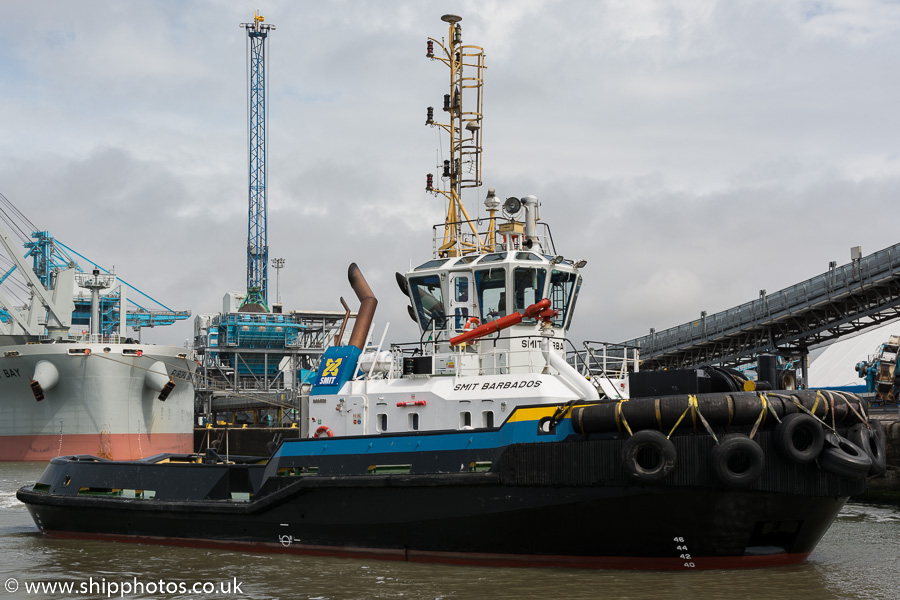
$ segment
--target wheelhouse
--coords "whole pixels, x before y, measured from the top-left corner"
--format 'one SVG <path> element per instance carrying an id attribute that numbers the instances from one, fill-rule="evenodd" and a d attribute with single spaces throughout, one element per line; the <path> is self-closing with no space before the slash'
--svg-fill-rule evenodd
<path id="1" fill-rule="evenodd" d="M 501 251 L 481 255 L 428 261 L 413 270 L 407 276 L 413 312 L 423 335 L 443 333 L 453 335 L 477 324 L 487 323 L 516 312 L 522 312 L 529 306 L 547 297 L 556 313 L 552 325 L 562 333 L 569 330 L 582 279 L 572 261 L 549 255 L 519 251 Z M 535 319 L 526 319 L 522 325 L 536 325 Z"/>

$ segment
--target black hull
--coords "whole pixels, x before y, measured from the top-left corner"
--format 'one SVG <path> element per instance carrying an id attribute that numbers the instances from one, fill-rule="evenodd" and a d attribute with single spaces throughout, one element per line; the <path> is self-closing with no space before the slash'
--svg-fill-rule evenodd
<path id="1" fill-rule="evenodd" d="M 819 498 L 768 493 L 694 489 L 612 488 L 509 488 L 487 480 L 471 486 L 433 480 L 432 485 L 355 486 L 346 482 L 297 492 L 263 512 L 219 511 L 205 503 L 158 503 L 148 510 L 139 502 L 96 498 L 76 502 L 33 496 L 22 498 L 48 536 L 113 539 L 199 546 L 249 547 L 266 551 L 349 556 L 377 556 L 402 560 L 505 565 L 543 565 L 583 567 L 673 569 L 779 565 L 802 562 L 822 537 L 847 498 Z"/>
<path id="2" fill-rule="evenodd" d="M 741 444 L 754 448 L 762 462 L 750 481 L 724 477 L 716 454 L 727 446 L 728 435 L 717 442 L 705 432 L 692 431 L 670 437 L 648 430 L 632 436 L 615 433 L 576 434 L 567 418 L 549 429 L 539 426 L 556 408 L 518 410 L 497 430 L 286 441 L 267 462 L 220 461 L 217 457 L 167 457 L 120 463 L 81 456 L 53 459 L 37 484 L 18 490 L 38 526 L 47 536 L 87 538 L 341 556 L 375 556 L 386 559 L 487 565 L 665 569 L 702 569 L 773 566 L 803 562 L 820 540 L 849 496 L 865 490 L 865 469 L 850 476 L 833 474 L 817 462 L 797 462 L 775 448 L 784 441 L 773 428 L 757 431 L 753 440 L 741 435 Z M 670 450 L 674 463 L 653 477 L 635 476 L 628 448 L 647 435 Z"/>

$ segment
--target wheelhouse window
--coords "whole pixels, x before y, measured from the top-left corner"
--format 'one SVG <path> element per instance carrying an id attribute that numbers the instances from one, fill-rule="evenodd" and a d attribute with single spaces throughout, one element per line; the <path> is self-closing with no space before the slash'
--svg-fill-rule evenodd
<path id="1" fill-rule="evenodd" d="M 411 292 L 420 323 L 425 330 L 434 328 L 439 329 L 445 329 L 446 314 L 443 299 L 440 279 L 436 274 L 420 277 L 413 277 L 409 279 Z"/>
<path id="2" fill-rule="evenodd" d="M 451 278 L 453 299 L 451 306 L 454 316 L 454 326 L 457 331 L 462 331 L 468 321 L 469 315 L 469 309 L 467 305 L 469 302 L 469 277 L 460 275 Z"/>
<path id="3" fill-rule="evenodd" d="M 449 259 L 434 259 L 422 264 L 415 268 L 416 271 L 429 269 L 436 268 L 446 263 Z"/>
<path id="4" fill-rule="evenodd" d="M 553 326 L 562 328 L 567 321 L 566 321 L 573 296 L 573 292 L 578 276 L 576 273 L 553 270 L 551 276 L 549 295 L 551 303 L 551 307 L 557 311 L 557 315 L 553 318 Z"/>
<path id="5" fill-rule="evenodd" d="M 576 304 L 580 290 L 583 280 L 579 275 L 577 280 L 568 311 L 569 315 L 565 325 L 565 329 L 569 329 L 574 313 Z"/>
<path id="6" fill-rule="evenodd" d="M 494 262 L 499 262 L 505 260 L 508 254 L 507 252 L 499 252 L 485 255 L 482 259 L 479 264 L 482 264 Z"/>
<path id="7" fill-rule="evenodd" d="M 469 255 L 461 258 L 457 261 L 456 265 L 464 265 L 469 264 L 477 260 L 482 255 Z"/>
<path id="8" fill-rule="evenodd" d="M 506 295 L 506 270 L 503 267 L 476 271 L 475 278 L 482 323 L 494 320 L 507 314 Z"/>
<path id="9" fill-rule="evenodd" d="M 527 308 L 542 299 L 546 277 L 546 271 L 541 268 L 528 268 L 518 267 L 514 269 L 513 282 L 515 293 L 515 303 L 514 310 L 521 312 Z M 534 319 L 526 319 L 525 322 L 534 322 Z"/>
<path id="10" fill-rule="evenodd" d="M 455 279 L 454 292 L 454 298 L 456 302 L 464 303 L 468 302 L 469 284 L 468 286 L 469 281 L 468 277 L 460 276 Z"/>

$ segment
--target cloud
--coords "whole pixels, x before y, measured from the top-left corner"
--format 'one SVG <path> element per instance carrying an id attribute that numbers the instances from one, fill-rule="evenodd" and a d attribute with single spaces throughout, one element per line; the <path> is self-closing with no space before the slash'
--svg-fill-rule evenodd
<path id="1" fill-rule="evenodd" d="M 258 3 L 267 21 L 276 25 L 269 46 L 268 178 L 270 256 L 286 258 L 280 285 L 286 309 L 339 309 L 338 297 L 351 297 L 345 267 L 357 261 L 380 298 L 376 328 L 389 319 L 394 342 L 416 337 L 392 273 L 430 258 L 433 224 L 442 220 L 443 201 L 424 193 L 424 178 L 446 154 L 446 141 L 424 125 L 426 106 L 440 106 L 448 80 L 444 66 L 425 58 L 425 39 L 447 35 L 441 11 L 461 14 L 464 41 L 486 48 L 484 182 L 503 196 L 539 195 L 560 253 L 588 260 L 573 337 L 618 341 L 728 308 L 822 272 L 830 260 L 846 262 L 849 246 L 862 245 L 866 254 L 894 243 L 900 175 L 899 81 L 891 75 L 900 42 L 900 8 L 892 2 L 568 2 L 531 0 L 524 2 L 462 2 L 440 9 L 416 2 Z M 187 3 L 50 2 L 7 6 L 10 27 L 0 31 L 0 190 L 38 225 L 95 260 L 112 265 L 131 282 L 173 308 L 218 312 L 224 292 L 244 288 L 247 223 L 246 40 L 238 25 L 249 20 L 256 6 L 210 0 Z M 190 323 L 145 332 L 145 339 L 180 343 L 192 335 Z M 484 189 L 464 195 L 470 212 L 483 215 Z"/>

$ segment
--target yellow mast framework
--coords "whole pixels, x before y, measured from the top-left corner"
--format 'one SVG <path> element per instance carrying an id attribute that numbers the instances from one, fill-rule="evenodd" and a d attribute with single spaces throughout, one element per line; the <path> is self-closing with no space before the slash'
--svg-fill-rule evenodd
<path id="1" fill-rule="evenodd" d="M 490 225 L 483 241 L 479 235 L 476 222 L 471 219 L 462 202 L 461 191 L 465 188 L 476 188 L 482 185 L 481 167 L 482 155 L 482 143 L 484 50 L 480 47 L 462 44 L 461 17 L 447 14 L 440 18 L 449 25 L 448 44 L 433 38 L 428 38 L 426 57 L 443 62 L 450 70 L 450 94 L 445 94 L 443 109 L 448 115 L 449 123 L 435 123 L 433 107 L 428 107 L 426 125 L 442 127 L 450 135 L 450 158 L 437 167 L 442 170 L 441 178 L 446 184 L 446 189 L 434 188 L 432 174 L 427 174 L 426 191 L 445 197 L 448 202 L 443 241 L 437 252 L 441 257 L 451 257 L 478 252 L 493 251 L 495 210 L 489 210 Z M 444 55 L 435 55 L 434 48 L 436 43 Z M 464 110 L 463 105 L 464 96 L 470 109 L 474 106 L 474 110 Z"/>

